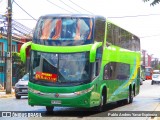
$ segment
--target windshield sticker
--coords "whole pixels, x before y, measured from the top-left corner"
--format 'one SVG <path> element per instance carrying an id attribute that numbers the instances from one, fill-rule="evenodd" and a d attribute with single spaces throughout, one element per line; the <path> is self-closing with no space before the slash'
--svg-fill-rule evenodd
<path id="1" fill-rule="evenodd" d="M 38 80 L 45 80 L 53 82 L 57 82 L 57 74 L 46 73 L 42 72 L 36 72 L 35 79 Z"/>

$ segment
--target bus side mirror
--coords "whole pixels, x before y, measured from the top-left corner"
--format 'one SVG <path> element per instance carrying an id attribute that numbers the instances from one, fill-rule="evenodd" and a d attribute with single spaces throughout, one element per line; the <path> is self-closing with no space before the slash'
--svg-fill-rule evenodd
<path id="1" fill-rule="evenodd" d="M 21 60 L 25 63 L 27 58 L 27 55 L 29 55 L 29 52 L 31 45 L 32 42 L 27 42 L 25 43 L 21 46 L 20 53 Z"/>
<path id="2" fill-rule="evenodd" d="M 95 62 L 96 56 L 96 52 L 98 47 L 102 46 L 102 42 L 97 42 L 93 44 L 90 51 L 90 62 Z"/>

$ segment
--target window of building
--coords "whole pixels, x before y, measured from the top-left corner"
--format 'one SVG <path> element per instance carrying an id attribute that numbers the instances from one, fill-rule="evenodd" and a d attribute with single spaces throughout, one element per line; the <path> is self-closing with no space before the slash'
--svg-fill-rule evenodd
<path id="1" fill-rule="evenodd" d="M 16 52 L 16 45 L 12 45 L 12 52 Z"/>
<path id="2" fill-rule="evenodd" d="M 3 43 L 1 41 L 0 43 L 0 56 L 3 56 L 3 51 L 4 51 L 3 47 Z"/>
<path id="3" fill-rule="evenodd" d="M 3 72 L 3 66 L 0 66 L 0 72 Z"/>

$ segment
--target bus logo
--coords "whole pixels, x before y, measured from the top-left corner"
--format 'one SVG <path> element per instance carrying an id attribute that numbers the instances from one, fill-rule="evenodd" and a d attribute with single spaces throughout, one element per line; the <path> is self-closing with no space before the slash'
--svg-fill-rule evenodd
<path id="1" fill-rule="evenodd" d="M 59 96 L 58 92 L 57 94 L 56 92 L 55 97 L 58 98 Z"/>

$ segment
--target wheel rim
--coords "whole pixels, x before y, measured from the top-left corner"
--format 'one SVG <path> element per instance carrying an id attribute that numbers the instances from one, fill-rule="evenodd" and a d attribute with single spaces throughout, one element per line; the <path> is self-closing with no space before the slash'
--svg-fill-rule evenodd
<path id="1" fill-rule="evenodd" d="M 104 103 L 103 105 L 104 101 L 104 98 L 102 94 L 100 106 L 103 107 Z"/>
<path id="2" fill-rule="evenodd" d="M 133 90 L 131 91 L 130 92 L 129 99 L 129 103 L 132 103 L 133 102 L 133 98 L 134 94 Z"/>

